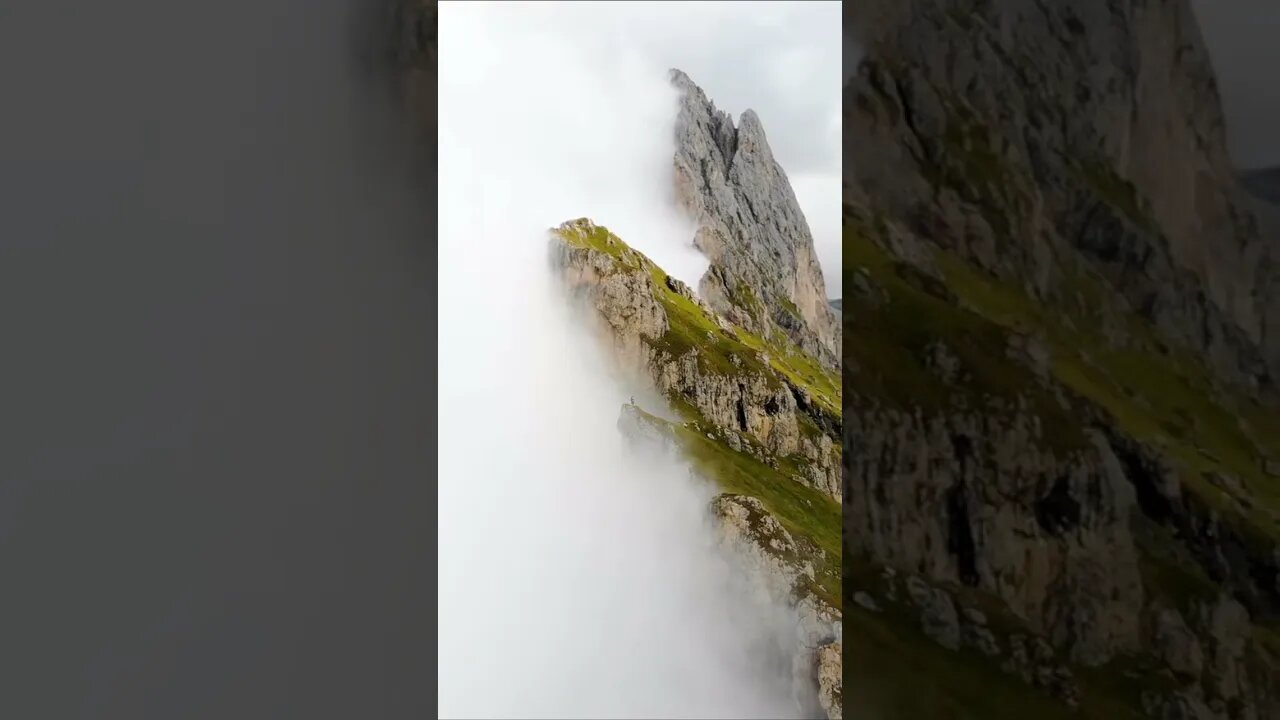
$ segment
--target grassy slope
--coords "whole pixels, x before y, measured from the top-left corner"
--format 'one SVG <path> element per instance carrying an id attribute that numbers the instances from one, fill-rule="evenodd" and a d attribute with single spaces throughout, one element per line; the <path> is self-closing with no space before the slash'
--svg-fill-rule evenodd
<path id="1" fill-rule="evenodd" d="M 1183 471 L 1195 493 L 1210 507 L 1227 511 L 1246 536 L 1268 543 L 1280 541 L 1280 526 L 1269 511 L 1280 509 L 1280 481 L 1263 474 L 1261 457 L 1280 457 L 1280 416 L 1266 412 L 1256 399 L 1215 390 L 1208 369 L 1193 353 L 1162 344 L 1151 326 L 1134 315 L 1122 318 L 1130 335 L 1138 340 L 1127 347 L 1112 347 L 1097 330 L 1100 309 L 1119 307 L 1116 295 L 1074 259 L 1060 259 L 1072 297 L 1048 309 L 1036 303 L 1019 288 L 1000 281 L 940 249 L 936 259 L 944 272 L 946 290 L 971 311 L 972 319 L 950 312 L 940 321 L 948 327 L 985 321 L 991 334 L 1033 330 L 1048 336 L 1055 378 L 1115 419 L 1118 426 L 1132 437 L 1164 446 Z M 1002 242 L 1013 249 L 1030 204 L 1019 189 L 1032 181 L 1025 170 L 993 151 L 990 131 L 961 98 L 943 94 L 949 118 L 936 153 L 921 161 L 920 170 L 936 188 L 950 188 L 979 210 Z M 1141 228 L 1159 232 L 1146 202 L 1133 184 L 1100 159 L 1064 157 L 1070 168 L 1095 197 Z M 1205 478 L 1206 473 L 1224 473 L 1240 478 L 1247 488 L 1248 501 L 1260 507 L 1241 509 Z M 864 242 L 845 242 L 845 272 L 858 265 L 882 269 L 887 259 Z M 876 232 L 865 224 L 845 231 L 864 236 Z M 1000 364 L 993 356 L 978 364 L 995 371 Z M 935 337 L 936 326 L 921 330 Z M 1013 388 L 1025 386 L 1016 378 Z"/>
<path id="2" fill-rule="evenodd" d="M 1187 353 L 1162 347 L 1153 330 L 1135 317 L 1125 318 L 1138 345 L 1114 348 L 1097 330 L 1091 307 L 1107 299 L 1100 283 L 1084 275 L 1077 277 L 1078 307 L 1046 309 L 1016 289 L 938 249 L 934 257 L 945 281 L 940 283 L 904 267 L 872 241 L 875 225 L 857 218 L 846 224 L 844 239 L 845 286 L 852 287 L 859 272 L 885 293 L 879 301 L 850 292 L 845 298 L 846 376 L 850 391 L 866 401 L 930 410 L 1021 398 L 1041 417 L 1044 445 L 1066 452 L 1082 446 L 1081 412 L 1099 409 L 1129 436 L 1162 445 L 1180 467 L 1190 490 L 1262 543 L 1277 535 L 1270 512 L 1280 506 L 1280 482 L 1261 473 L 1259 458 L 1280 451 L 1276 420 L 1253 401 L 1214 389 L 1204 366 Z M 866 693 L 871 708 L 885 717 L 993 718 L 1061 715 L 1061 706 L 1040 694 L 1008 686 L 1012 681 L 981 656 L 948 652 L 924 638 L 910 621 L 851 612 L 846 621 L 866 643 L 850 643 L 850 698 Z M 1218 590 L 1163 529 L 1146 526 L 1140 535 L 1147 591 L 1182 606 L 1189 597 L 1212 597 Z M 1160 681 L 1148 671 L 1131 680 L 1121 669 L 1136 669 L 1118 661 L 1115 666 L 1081 676 L 1084 716 L 1121 717 L 1137 708 L 1138 691 Z M 1040 334 L 1049 350 L 1052 376 L 1073 393 L 1062 402 L 1040 387 L 1026 370 L 1004 354 L 1009 335 L 1029 332 Z M 968 379 L 953 385 L 944 384 L 923 364 L 926 346 L 940 339 L 959 357 Z M 1242 477 L 1253 508 L 1244 509 L 1203 475 L 1214 470 Z M 975 684 L 989 689 L 974 693 Z"/>
<path id="3" fill-rule="evenodd" d="M 859 400 L 932 410 L 954 405 L 960 395 L 985 402 L 1022 394 L 1044 420 L 1043 443 L 1057 450 L 1080 446 L 1081 412 L 1100 412 L 1128 436 L 1165 448 L 1194 499 L 1215 510 L 1261 549 L 1271 547 L 1280 537 L 1275 511 L 1280 510 L 1280 480 L 1262 473 L 1262 457 L 1280 458 L 1280 418 L 1253 398 L 1216 388 L 1203 362 L 1192 353 L 1165 345 L 1147 323 L 1132 315 L 1120 319 L 1135 341 L 1122 348 L 1107 341 L 1099 330 L 1101 309 L 1121 307 L 1112 291 L 1079 263 L 1062 262 L 1066 292 L 1048 308 L 1032 300 L 1018 287 L 1001 281 L 939 248 L 935 256 L 943 282 L 920 281 L 869 240 L 885 230 L 874 219 L 847 216 L 844 243 L 845 288 L 860 271 L 883 287 L 890 300 L 885 306 L 845 291 L 846 383 Z M 981 671 L 982 659 L 948 652 L 920 637 L 913 624 L 874 620 L 854 607 L 845 621 L 868 642 L 848 645 L 868 658 L 850 657 L 846 664 L 853 697 L 868 692 L 874 717 L 1061 717 L 1061 706 L 1036 702 Z M 1026 170 L 994 150 L 993 136 L 962 98 L 940 93 L 948 114 L 946 126 L 927 152 L 913 158 L 935 191 L 952 190 L 989 222 L 1001 252 L 1018 252 L 1030 203 L 1018 189 L 1034 183 Z M 1184 607 L 1188 599 L 1211 597 L 1220 592 L 1166 529 L 1139 522 L 1136 528 L 1147 592 Z M 1159 232 L 1143 196 L 1106 162 L 1063 155 L 1082 186 L 1137 227 Z M 1127 717 L 1131 711 L 1105 707 L 1110 700 L 1134 709 L 1138 690 L 1161 683 L 1131 661 L 1082 676 L 1086 716 Z M 1026 371 L 1011 365 L 1004 353 L 1007 336 L 1031 331 L 1043 337 L 1050 354 L 1050 372 L 1073 396 L 1064 407 L 1029 383 Z M 970 377 L 962 392 L 944 386 L 924 366 L 922 349 L 935 339 L 943 339 L 960 357 Z M 873 94 L 858 97 L 863 109 L 897 125 L 905 114 L 893 92 L 872 77 Z M 1209 472 L 1238 476 L 1244 490 L 1225 489 L 1209 481 Z M 1256 625 L 1261 644 L 1280 650 L 1280 634 Z M 855 576 L 846 576 L 846 589 L 862 586 Z M 968 17 L 957 11 L 952 18 L 967 27 Z M 972 687 L 990 687 L 985 698 Z"/>
<path id="4" fill-rule="evenodd" d="M 790 533 L 802 542 L 807 540 L 821 550 L 821 556 L 815 554 L 815 586 L 809 589 L 834 608 L 841 608 L 841 508 L 832 498 L 796 481 L 785 473 L 762 463 L 751 455 L 731 449 L 715 428 L 701 420 L 673 423 L 645 413 L 646 420 L 678 441 L 701 474 L 714 480 L 724 492 L 751 496 L 761 500 Z"/>
<path id="5" fill-rule="evenodd" d="M 736 327 L 724 331 L 704 309 L 668 286 L 666 273 L 641 253 L 633 249 L 603 227 L 588 228 L 582 219 L 554 231 L 569 245 L 604 252 L 628 269 L 649 271 L 671 326 L 666 335 L 652 344 L 676 357 L 696 349 L 704 370 L 730 376 L 751 372 L 776 379 L 781 375 L 808 392 L 817 404 L 837 418 L 841 417 L 841 389 L 837 373 L 822 367 L 792 344 L 775 338 L 772 343 Z M 700 473 L 716 482 L 726 492 L 752 496 L 762 501 L 791 534 L 821 550 L 821 555 L 815 554 L 815 585 L 811 590 L 834 608 L 841 608 L 841 506 L 830 497 L 803 484 L 792 476 L 799 471 L 782 461 L 778 470 L 743 452 L 732 450 L 719 431 L 679 396 L 668 398 L 686 422 L 673 423 L 645 414 L 650 423 L 666 431 L 680 443 Z"/>
<path id="6" fill-rule="evenodd" d="M 647 269 L 660 293 L 658 298 L 667 314 L 671 330 L 655 344 L 677 357 L 697 347 L 700 360 L 709 371 L 728 376 L 750 373 L 772 378 L 771 369 L 807 391 L 817 404 L 838 417 L 841 412 L 841 383 L 837 373 L 821 366 L 810 356 L 782 337 L 766 339 L 737 327 L 727 332 L 702 308 L 667 285 L 668 274 L 641 253 L 631 248 L 601 225 L 587 230 L 583 218 L 555 231 L 560 238 L 570 245 L 594 249 L 612 256 L 628 269 Z"/>
<path id="7" fill-rule="evenodd" d="M 1122 688 L 1087 688 L 1076 712 L 1001 670 L 992 661 L 972 650 L 948 651 L 924 636 L 906 613 L 871 613 L 854 605 L 845 616 L 845 633 L 855 639 L 845 644 L 845 695 L 850 699 L 846 707 L 850 717 L 873 717 L 879 720 L 914 720 L 921 718 L 944 720 L 1003 720 L 1089 718 L 1100 720 L 1136 720 L 1144 716 Z"/>

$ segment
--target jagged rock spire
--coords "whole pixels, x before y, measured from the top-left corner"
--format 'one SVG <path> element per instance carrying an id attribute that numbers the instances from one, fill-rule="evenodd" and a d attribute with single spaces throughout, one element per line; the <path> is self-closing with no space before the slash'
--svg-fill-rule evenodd
<path id="1" fill-rule="evenodd" d="M 699 293 L 712 307 L 736 323 L 769 338 L 780 333 L 831 367 L 840 362 L 840 321 L 828 303 L 822 272 L 816 257 L 812 235 L 783 169 L 774 159 L 761 122 L 755 111 L 745 110 L 735 128 L 732 117 L 718 109 L 684 71 L 672 69 L 669 76 L 682 95 L 676 126 L 675 184 L 678 201 L 700 226 L 694 242 L 710 259 L 710 267 L 700 282 Z"/>

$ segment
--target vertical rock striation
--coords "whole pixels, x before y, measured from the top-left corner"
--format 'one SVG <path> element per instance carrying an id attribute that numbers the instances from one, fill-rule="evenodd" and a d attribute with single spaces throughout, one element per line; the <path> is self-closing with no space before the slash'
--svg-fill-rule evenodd
<path id="1" fill-rule="evenodd" d="M 768 339 L 777 331 L 831 368 L 839 363 L 840 329 L 836 314 L 828 304 L 822 271 L 816 257 L 812 235 L 783 169 L 774 158 L 759 118 L 753 110 L 744 111 L 736 128 L 730 116 L 720 111 L 683 71 L 671 70 L 671 81 L 682 93 L 676 126 L 675 183 L 678 201 L 699 225 L 694 244 L 710 258 L 711 266 L 700 282 L 699 293 L 711 306 L 734 323 Z"/>

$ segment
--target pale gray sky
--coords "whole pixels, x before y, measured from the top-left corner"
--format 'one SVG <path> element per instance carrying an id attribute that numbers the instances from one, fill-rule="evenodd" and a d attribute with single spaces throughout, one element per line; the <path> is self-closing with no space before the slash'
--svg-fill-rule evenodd
<path id="1" fill-rule="evenodd" d="M 1280 64 L 1280 4 L 1255 0 L 1193 0 L 1193 6 L 1215 67 L 1227 120 L 1228 142 L 1234 163 L 1240 168 L 1254 168 L 1280 165 L 1280 84 L 1275 77 Z"/>
<path id="2" fill-rule="evenodd" d="M 684 70 L 720 108 L 738 117 L 746 108 L 754 109 L 762 120 L 772 149 L 791 181 L 812 230 L 830 297 L 840 295 L 840 136 L 842 35 L 840 2 L 620 2 L 571 4 L 572 14 L 556 3 L 545 4 L 541 10 L 556 21 L 548 23 L 547 40 L 557 42 L 564 36 L 607 49 L 606 57 L 626 57 L 637 64 L 662 69 L 674 67 Z M 608 68 L 582 68 L 604 78 Z M 519 113 L 513 110 L 512 121 L 518 121 Z"/>

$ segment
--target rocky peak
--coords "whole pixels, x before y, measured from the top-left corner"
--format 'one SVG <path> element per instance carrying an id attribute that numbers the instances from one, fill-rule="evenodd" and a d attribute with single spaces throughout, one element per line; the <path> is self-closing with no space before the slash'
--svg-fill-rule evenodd
<path id="1" fill-rule="evenodd" d="M 840 340 L 839 322 L 827 301 L 823 276 L 815 254 L 812 234 L 783 169 L 773 157 L 762 123 L 753 110 L 743 112 L 736 127 L 731 116 L 719 109 L 683 71 L 671 70 L 671 82 L 683 93 L 676 125 L 675 184 L 679 203 L 700 224 L 694 242 L 710 259 L 710 267 L 702 279 L 698 290 L 711 306 L 737 324 L 769 339 L 779 333 L 830 367 L 838 363 Z"/>
<path id="2" fill-rule="evenodd" d="M 876 206 L 897 216 L 917 218 L 924 233 L 979 266 L 1044 297 L 1070 293 L 1072 256 L 1081 256 L 1170 340 L 1208 358 L 1223 377 L 1248 387 L 1280 378 L 1280 293 L 1271 277 L 1277 249 L 1262 242 L 1232 173 L 1216 82 L 1189 1 L 1128 3 L 1067 0 L 1057 3 L 981 2 L 963 10 L 951 3 L 868 0 L 853 10 L 869 54 L 846 92 L 846 125 L 854 142 L 846 145 L 860 184 Z"/>

